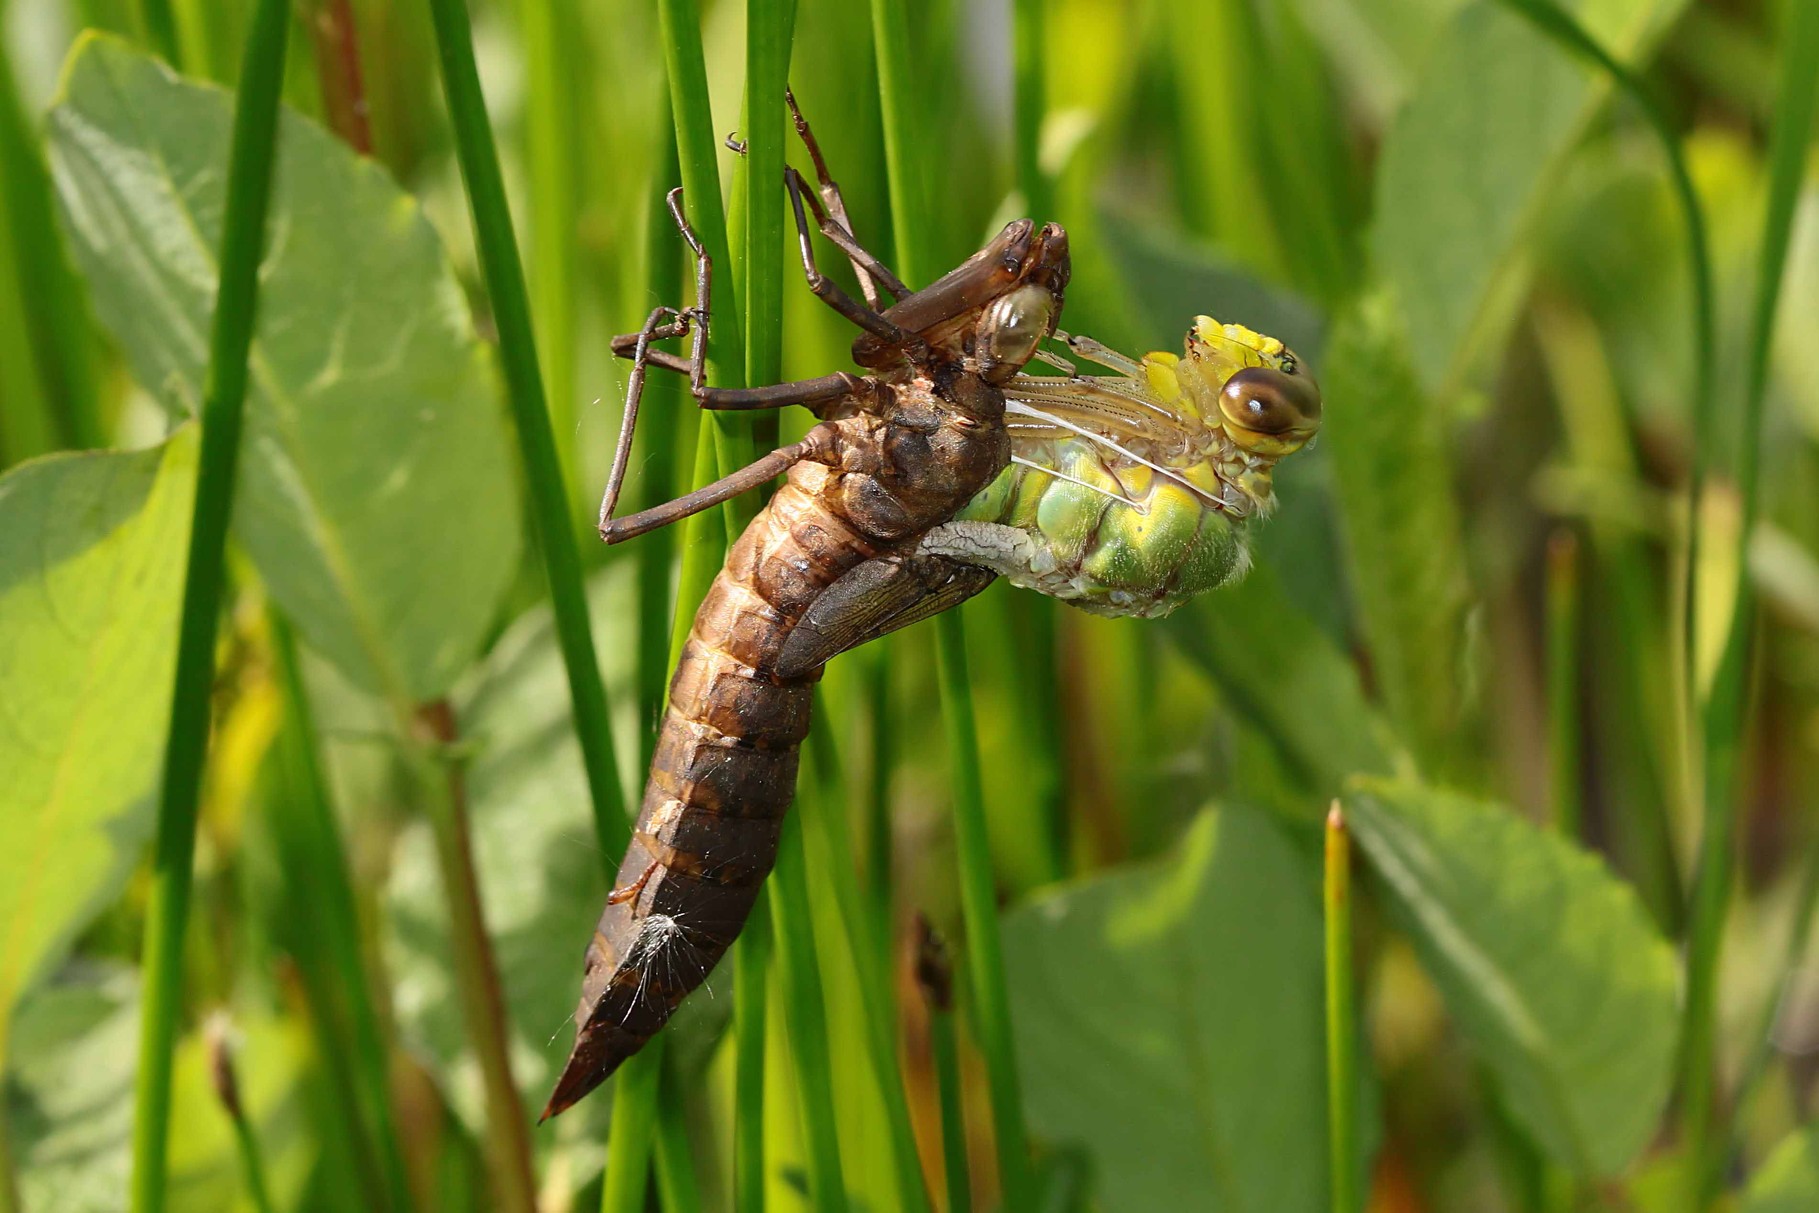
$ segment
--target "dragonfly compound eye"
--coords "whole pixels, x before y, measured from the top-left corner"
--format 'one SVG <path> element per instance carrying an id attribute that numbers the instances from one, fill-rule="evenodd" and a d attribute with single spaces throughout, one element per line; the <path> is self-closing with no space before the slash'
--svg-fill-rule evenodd
<path id="1" fill-rule="evenodd" d="M 989 380 L 1001 382 L 1017 372 L 1030 360 L 1041 340 L 1047 336 L 1054 322 L 1056 307 L 1055 297 L 1045 286 L 1025 284 L 1003 295 L 991 303 L 978 322 L 976 348 L 981 373 Z"/>
<path id="2" fill-rule="evenodd" d="M 1317 385 L 1306 373 L 1290 374 L 1269 367 L 1246 367 L 1232 374 L 1220 391 L 1219 404 L 1229 436 L 1235 444 L 1254 455 L 1281 456 L 1301 448 L 1318 430 L 1321 413 L 1321 399 Z"/>

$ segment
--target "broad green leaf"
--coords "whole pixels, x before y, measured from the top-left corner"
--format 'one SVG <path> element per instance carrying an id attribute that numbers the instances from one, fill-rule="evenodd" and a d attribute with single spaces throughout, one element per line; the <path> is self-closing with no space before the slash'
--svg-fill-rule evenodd
<path id="1" fill-rule="evenodd" d="M 1649 1140 L 1667 1098 L 1676 1033 L 1676 973 L 1671 948 L 1657 933 L 1633 890 L 1613 876 L 1598 859 L 1503 807 L 1406 783 L 1360 781 L 1345 801 L 1355 836 L 1458 1022 L 1500 1085 L 1512 1114 L 1550 1157 L 1579 1173 L 1606 1175 L 1620 1171 Z"/>
<path id="2" fill-rule="evenodd" d="M 1091 1157 L 1097 1204 L 1108 1213 L 1165 1209 L 1311 1211 L 1327 1208 L 1321 933 L 1317 863 L 1287 839 L 1280 824 L 1254 809 L 1224 809 L 1201 814 L 1178 855 L 1165 864 L 1119 870 L 1042 895 L 1005 918 L 1005 951 L 1025 1103 L 1032 1133 L 1059 1146 L 1081 1148 Z"/>
<path id="3" fill-rule="evenodd" d="M 1411 334 L 1422 351 L 1415 368 L 1429 391 L 1455 383 L 1503 273 L 1517 252 L 1540 202 L 1597 104 L 1609 94 L 1609 84 L 1495 0 L 1478 0 L 1458 13 L 1429 52 L 1419 81 L 1385 137 L 1378 175 L 1373 246 L 1377 267 L 1406 309 Z M 1684 0 L 1581 0 L 1568 6 L 1618 59 L 1630 60 L 1678 10 Z"/>
<path id="4" fill-rule="evenodd" d="M 1787 1137 L 1772 1153 L 1747 1186 L 1738 1213 L 1808 1213 L 1819 1206 L 1819 1129 L 1809 1127 Z"/>
<path id="5" fill-rule="evenodd" d="M 493 368 L 441 245 L 417 204 L 383 171 L 310 122 L 288 111 L 283 117 L 234 522 L 274 597 L 311 643 L 367 689 L 416 701 L 442 694 L 471 660 L 491 626 L 519 548 L 518 503 Z M 178 417 L 193 409 L 200 395 L 213 299 L 230 117 L 229 94 L 185 81 L 115 39 L 91 35 L 77 45 L 49 121 L 51 162 L 64 219 L 99 316 L 123 346 L 138 378 Z"/>
<path id="6" fill-rule="evenodd" d="M 511 1026 L 513 1069 L 530 1110 L 540 1108 L 567 1053 L 570 1019 L 579 995 L 583 954 L 607 894 L 607 860 L 599 851 L 561 662 L 547 608 L 538 606 L 508 628 L 457 701 L 461 736 L 474 752 L 466 772 L 473 851 L 486 921 L 500 969 Z M 429 826 L 418 821 L 400 838 L 385 901 L 388 965 L 395 978 L 394 1004 L 401 1028 L 421 1049 L 467 1123 L 483 1132 L 484 1102 L 477 1062 L 469 1049 L 451 957 L 447 908 Z M 634 645 L 628 631 L 635 616 L 629 563 L 619 562 L 595 578 L 590 594 L 604 677 L 609 687 L 630 688 Z M 636 710 L 630 695 L 618 695 L 615 725 L 622 770 L 636 769 Z M 606 1100 L 585 1104 L 603 1111 Z"/>
<path id="7" fill-rule="evenodd" d="M 0 479 L 0 1037 L 0 1061 L 6 1057 L 6 1022 L 20 995 L 51 968 L 95 913 L 118 893 L 151 828 L 150 801 L 164 743 L 195 468 L 195 434 L 186 428 L 161 447 L 128 453 L 104 452 L 53 456 L 19 466 Z"/>
<path id="8" fill-rule="evenodd" d="M 1470 596 L 1458 506 L 1452 488 L 1445 415 L 1424 395 L 1411 364 L 1411 347 L 1393 303 L 1381 294 L 1365 300 L 1339 320 L 1323 370 L 1324 434 L 1335 474 L 1339 512 L 1363 627 L 1384 701 L 1402 736 L 1431 770 L 1455 768 L 1468 740 L 1469 692 L 1466 635 Z"/>
<path id="9" fill-rule="evenodd" d="M 76 1213 L 113 1213 L 121 1208 L 130 1173 L 133 1088 L 138 1042 L 138 974 L 127 967 L 78 965 L 28 998 L 19 1011 L 16 1034 L 18 1051 L 5 1108 L 24 1209 Z M 279 1208 L 294 1208 L 315 1158 L 298 1086 L 310 1045 L 306 1030 L 295 1022 L 255 1018 L 234 1029 L 236 1074 L 243 1103 L 263 1151 L 267 1177 Z M 231 1124 L 212 1085 L 204 1042 L 194 1033 L 180 1042 L 174 1078 L 171 1151 L 171 1207 L 191 1213 L 224 1213 L 249 1207 Z"/>

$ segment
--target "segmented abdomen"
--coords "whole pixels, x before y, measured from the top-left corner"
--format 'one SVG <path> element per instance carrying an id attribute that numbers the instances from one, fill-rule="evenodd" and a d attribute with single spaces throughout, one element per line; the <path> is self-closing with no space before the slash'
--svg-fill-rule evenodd
<path id="1" fill-rule="evenodd" d="M 845 571 L 877 552 L 875 544 L 829 506 L 828 468 L 807 462 L 798 466 L 733 546 L 697 615 L 677 667 L 632 843 L 616 877 L 617 888 L 637 893 L 605 909 L 587 951 L 575 1049 L 544 1114 L 557 1114 L 597 1085 L 660 1029 L 686 995 L 700 985 L 738 934 L 774 862 L 781 821 L 793 797 L 800 742 L 808 732 L 814 674 L 788 679 L 773 673 L 781 644 L 814 598 Z"/>

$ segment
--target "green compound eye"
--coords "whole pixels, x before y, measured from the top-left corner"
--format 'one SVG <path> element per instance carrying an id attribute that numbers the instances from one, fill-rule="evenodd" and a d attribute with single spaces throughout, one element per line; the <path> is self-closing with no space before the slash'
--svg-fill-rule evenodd
<path id="1" fill-rule="evenodd" d="M 1317 385 L 1306 375 L 1292 375 L 1273 368 L 1248 367 L 1235 372 L 1220 390 L 1219 405 L 1232 441 L 1248 452 L 1276 457 L 1301 448 L 1318 430 L 1322 404 Z"/>

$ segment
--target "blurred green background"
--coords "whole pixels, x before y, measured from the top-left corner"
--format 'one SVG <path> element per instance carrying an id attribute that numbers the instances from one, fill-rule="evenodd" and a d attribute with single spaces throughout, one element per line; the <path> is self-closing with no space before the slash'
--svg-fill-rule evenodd
<path id="1" fill-rule="evenodd" d="M 1283 337 L 1322 380 L 1328 419 L 1318 446 L 1283 463 L 1250 578 L 1159 622 L 1097 620 L 1000 585 L 962 610 L 1019 1090 L 1032 1156 L 1031 1209 L 1330 1209 L 1327 1037 L 1322 954 L 1321 818 L 1342 795 L 1357 848 L 1355 982 L 1362 1071 L 1350 1144 L 1371 1210 L 1819 1209 L 1813 1094 L 1819 979 L 1807 949 L 1819 864 L 1819 172 L 1790 98 L 1814 96 L 1808 0 L 1583 0 L 1561 6 L 1654 97 L 1652 112 L 1544 28 L 1554 5 L 1477 0 L 797 1 L 788 73 L 869 247 L 939 272 L 1023 213 L 1067 225 L 1076 262 L 1063 325 L 1130 353 L 1175 348 L 1197 312 Z M 1006 1134 L 962 911 L 944 711 L 929 624 L 840 660 L 827 673 L 798 801 L 810 930 L 817 1015 L 776 951 L 748 950 L 769 1022 L 736 1042 L 731 962 L 679 1014 L 641 1095 L 602 1093 L 551 1124 L 528 1128 L 566 1054 L 581 957 L 607 882 L 534 539 L 427 6 L 396 0 L 297 0 L 294 13 L 183 970 L 169 1208 L 228 1209 L 278 1209 L 733 1209 L 736 1071 L 763 1064 L 761 1204 L 867 1210 L 998 1205 Z M 168 712 L 232 100 L 252 7 L 209 0 L 0 0 L 0 1210 L 125 1208 L 150 839 Z M 660 199 L 680 179 L 663 56 L 686 48 L 647 2 L 478 0 L 473 37 L 523 254 L 550 414 L 579 534 L 623 794 L 639 789 L 667 670 L 677 565 L 717 562 L 718 522 L 607 551 L 588 535 L 626 384 L 606 345 L 688 281 Z M 711 476 L 686 395 L 652 381 L 629 494 L 646 505 Z M 846 368 L 850 331 L 808 294 L 778 239 L 785 378 Z M 716 0 L 698 15 L 716 138 L 744 130 L 748 6 Z M 1704 359 L 1685 216 L 1651 112 L 1673 138 L 1707 234 L 1713 321 Z M 914 965 L 918 915 L 952 941 L 957 1006 L 933 1008 Z M 735 238 L 717 314 L 743 303 L 745 170 L 720 153 Z M 239 1135 L 209 1077 L 213 1040 L 229 1041 L 244 1109 Z M 837 1142 L 843 1201 L 817 1179 L 816 1134 Z M 787 6 L 753 0 L 751 19 L 786 29 Z"/>

